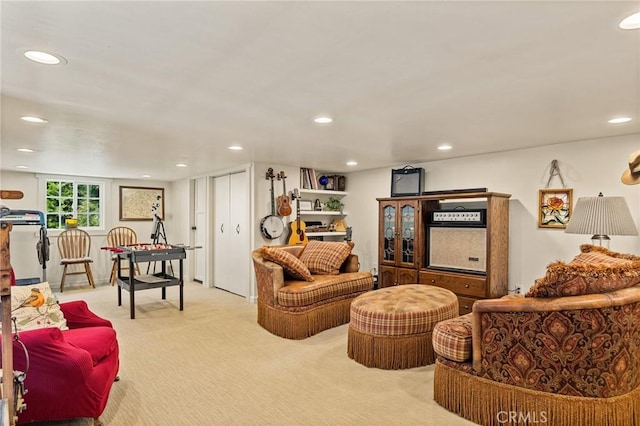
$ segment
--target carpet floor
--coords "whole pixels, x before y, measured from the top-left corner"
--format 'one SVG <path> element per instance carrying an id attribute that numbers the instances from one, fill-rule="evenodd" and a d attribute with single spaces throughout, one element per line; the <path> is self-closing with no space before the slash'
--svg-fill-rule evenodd
<path id="1" fill-rule="evenodd" d="M 203 288 L 198 282 L 185 283 L 184 311 L 178 311 L 178 288 L 167 288 L 167 300 L 161 300 L 159 289 L 136 292 L 136 319 L 129 319 L 129 294 L 123 290 L 123 305 L 117 307 L 117 289 L 105 283 L 94 289 L 80 284 L 68 286 L 63 294 L 56 294 L 61 301 L 86 300 L 91 310 L 112 322 L 117 332 L 121 354 L 120 381 L 114 383 L 107 406 L 101 418 L 106 426 L 257 425 L 425 425 L 452 426 L 473 424 L 445 410 L 433 401 L 433 365 L 405 370 L 383 370 L 364 367 L 347 357 L 347 324 L 299 341 L 292 341 L 269 334 L 256 323 L 256 305 L 223 290 Z M 72 421 L 38 423 L 42 425 L 84 426 L 92 424 L 91 419 L 77 419 Z"/>

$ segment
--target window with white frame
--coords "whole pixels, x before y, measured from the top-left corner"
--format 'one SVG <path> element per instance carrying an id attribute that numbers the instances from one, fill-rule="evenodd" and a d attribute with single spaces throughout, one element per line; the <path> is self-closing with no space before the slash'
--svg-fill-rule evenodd
<path id="1" fill-rule="evenodd" d="M 88 230 L 95 229 L 102 229 L 104 225 L 104 182 L 89 182 L 80 180 L 47 178 L 45 182 L 46 225 L 48 229 L 65 229 L 65 219 L 74 218 L 78 219 L 78 227 Z"/>

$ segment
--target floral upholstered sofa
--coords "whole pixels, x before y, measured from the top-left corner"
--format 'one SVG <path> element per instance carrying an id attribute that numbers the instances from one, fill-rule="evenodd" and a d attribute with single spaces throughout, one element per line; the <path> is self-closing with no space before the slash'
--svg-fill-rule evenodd
<path id="1" fill-rule="evenodd" d="M 351 301 L 360 294 L 373 290 L 374 284 L 372 275 L 368 272 L 358 272 L 359 268 L 358 257 L 351 253 L 353 243 L 341 242 L 309 241 L 308 245 L 282 246 L 265 246 L 253 251 L 252 258 L 256 275 L 258 295 L 258 324 L 273 334 L 290 339 L 303 339 L 323 331 L 349 322 Z"/>
<path id="2" fill-rule="evenodd" d="M 617 253 L 596 246 L 582 245 L 580 254 L 570 263 L 556 262 L 549 265 L 545 277 L 539 279 L 525 296 L 517 295 L 479 301 L 474 304 L 472 313 L 436 324 L 433 335 L 433 346 L 437 355 L 434 383 L 434 398 L 438 404 L 469 420 L 484 425 L 545 423 L 555 425 L 591 424 L 596 425 L 640 425 L 640 284 L 640 257 Z"/>

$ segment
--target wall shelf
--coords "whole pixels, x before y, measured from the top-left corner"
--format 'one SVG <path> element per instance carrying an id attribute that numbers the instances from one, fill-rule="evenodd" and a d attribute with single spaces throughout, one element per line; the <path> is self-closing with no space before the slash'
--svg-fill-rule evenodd
<path id="1" fill-rule="evenodd" d="M 337 197 L 339 197 L 348 195 L 348 193 L 344 191 L 324 190 L 299 189 L 300 194 L 306 194 L 325 195 L 329 196 L 333 195 Z"/>
<path id="2" fill-rule="evenodd" d="M 301 216 L 321 215 L 322 216 L 344 216 L 348 215 L 344 212 L 334 211 L 307 211 L 301 210 L 300 213 Z"/>
<path id="3" fill-rule="evenodd" d="M 309 238 L 314 237 L 335 236 L 346 236 L 346 232 L 330 231 L 326 232 L 306 232 L 306 234 Z"/>

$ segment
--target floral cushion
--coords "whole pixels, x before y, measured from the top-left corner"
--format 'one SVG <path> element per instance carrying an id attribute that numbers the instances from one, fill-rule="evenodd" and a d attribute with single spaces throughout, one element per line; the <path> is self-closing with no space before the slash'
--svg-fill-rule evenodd
<path id="1" fill-rule="evenodd" d="M 640 257 L 632 255 L 616 253 L 605 248 L 588 245 L 582 245 L 580 254 L 571 263 L 555 262 L 548 265 L 546 275 L 535 282 L 525 297 L 555 297 L 602 293 L 613 291 L 633 286 L 640 283 Z"/>
<path id="2" fill-rule="evenodd" d="M 68 329 L 67 323 L 55 297 L 51 290 L 48 282 L 25 286 L 11 286 L 11 301 L 12 311 L 11 315 L 16 318 L 16 324 L 18 331 L 22 331 L 50 327 L 57 327 L 64 331 Z"/>
<path id="3" fill-rule="evenodd" d="M 340 268 L 351 252 L 353 244 L 346 242 L 339 242 L 319 241 L 313 240 L 308 242 L 300 256 L 300 260 L 306 265 L 312 274 L 322 274 L 335 275 L 339 274 Z"/>
<path id="4" fill-rule="evenodd" d="M 286 274 L 295 279 L 307 281 L 314 281 L 309 270 L 302 261 L 292 254 L 286 251 L 276 247 L 265 246 L 260 249 L 261 256 L 267 260 L 274 262 L 281 266 L 284 270 Z"/>

